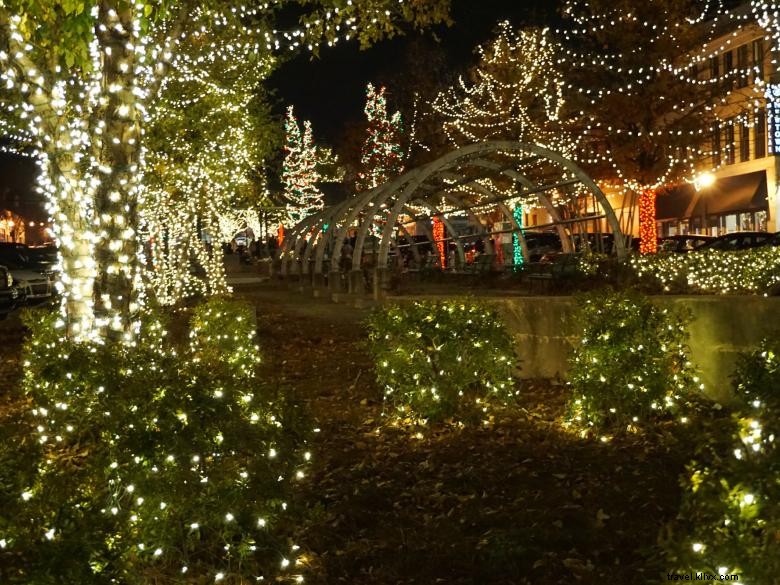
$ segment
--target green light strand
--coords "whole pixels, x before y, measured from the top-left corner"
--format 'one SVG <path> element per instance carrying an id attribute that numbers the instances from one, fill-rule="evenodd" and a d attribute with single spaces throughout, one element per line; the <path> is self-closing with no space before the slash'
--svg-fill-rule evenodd
<path id="1" fill-rule="evenodd" d="M 519 233 L 514 231 L 513 236 L 513 261 L 515 268 L 521 267 L 524 263 L 524 260 L 521 247 Z M 513 217 L 522 231 L 523 225 L 523 211 L 522 204 L 517 204 L 513 211 Z"/>

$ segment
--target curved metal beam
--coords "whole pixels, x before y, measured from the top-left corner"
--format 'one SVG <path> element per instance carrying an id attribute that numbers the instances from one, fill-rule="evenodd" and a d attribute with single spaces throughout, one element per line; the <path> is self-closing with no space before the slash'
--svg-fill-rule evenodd
<path id="1" fill-rule="evenodd" d="M 357 223 L 358 235 L 352 260 L 353 269 L 360 267 L 366 240 L 380 210 L 392 201 L 392 206 L 388 211 L 387 222 L 382 231 L 376 267 L 386 267 L 393 236 L 401 214 L 413 200 L 432 210 L 434 215 L 447 219 L 429 199 L 442 196 L 466 212 L 473 221 L 482 228 L 482 236 L 489 242 L 490 234 L 474 212 L 455 193 L 446 190 L 454 185 L 465 184 L 491 191 L 468 177 L 449 172 L 453 167 L 478 166 L 505 175 L 529 191 L 526 196 L 534 194 L 549 213 L 558 230 L 565 251 L 571 250 L 571 240 L 557 210 L 544 190 L 552 186 L 539 187 L 521 172 L 505 165 L 485 159 L 485 155 L 497 153 L 524 153 L 528 160 L 547 162 L 565 176 L 570 176 L 598 201 L 610 228 L 615 235 L 615 253 L 622 260 L 626 253 L 625 244 L 617 217 L 603 192 L 574 162 L 540 145 L 506 141 L 490 141 L 458 149 L 339 205 L 317 213 L 305 219 L 288 232 L 280 250 L 283 274 L 287 274 L 289 262 L 302 258 L 304 264 L 301 268 L 304 273 L 309 273 L 308 263 L 314 253 L 315 260 L 314 273 L 321 273 L 326 247 L 332 246 L 332 266 L 339 267 L 344 241 L 361 213 L 364 217 Z M 527 249 L 520 226 L 503 200 L 492 201 L 520 235 L 522 250 L 527 258 Z M 442 177 L 455 177 L 457 181 L 448 185 L 432 186 L 440 181 L 429 182 L 431 178 Z M 301 257 L 301 249 L 311 228 L 315 233 Z M 460 260 L 464 261 L 463 246 L 460 238 L 455 238 Z M 335 227 L 324 236 L 320 229 L 327 220 Z M 446 224 L 451 233 L 456 233 L 448 219 Z M 401 230 L 408 235 L 408 231 L 402 225 Z M 524 161 L 514 161 L 514 166 Z M 433 186 L 433 193 L 427 192 Z"/>
<path id="2" fill-rule="evenodd" d="M 299 249 L 301 245 L 301 235 L 306 233 L 306 231 L 312 223 L 316 221 L 318 217 L 327 210 L 324 209 L 304 219 L 293 227 L 287 235 L 286 233 L 280 251 L 280 263 L 281 261 L 280 271 L 282 275 L 288 275 L 288 264 L 289 260 L 295 260 L 299 253 Z"/>
<path id="3" fill-rule="evenodd" d="M 389 250 L 389 241 L 392 234 L 392 229 L 405 203 L 413 197 L 415 192 L 426 179 L 435 173 L 439 172 L 461 159 L 490 152 L 522 152 L 541 156 L 567 171 L 588 189 L 601 205 L 607 221 L 615 235 L 615 250 L 619 260 L 624 260 L 626 253 L 625 244 L 617 217 L 604 194 L 586 173 L 570 160 L 540 145 L 506 141 L 489 141 L 484 143 L 467 146 L 447 154 L 421 168 L 421 173 L 410 181 L 398 198 L 392 209 L 385 228 L 379 252 L 377 267 L 386 267 Z"/>
<path id="4" fill-rule="evenodd" d="M 568 253 L 574 252 L 574 248 L 572 240 L 561 221 L 561 217 L 559 211 L 552 203 L 549 197 L 543 192 L 539 192 L 536 196 L 550 216 L 561 241 L 563 252 Z M 512 179 L 523 187 L 530 190 L 536 186 L 533 182 L 524 175 L 513 169 L 506 169 L 496 163 L 482 159 L 478 159 L 468 162 L 472 165 L 492 169 Z"/>

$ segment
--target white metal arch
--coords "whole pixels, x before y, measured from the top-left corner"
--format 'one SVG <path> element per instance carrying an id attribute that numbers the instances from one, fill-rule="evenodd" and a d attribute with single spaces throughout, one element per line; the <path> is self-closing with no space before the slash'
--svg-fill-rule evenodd
<path id="1" fill-rule="evenodd" d="M 440 217 L 452 235 L 460 260 L 464 261 L 463 242 L 446 215 L 463 211 L 482 233 L 474 234 L 489 243 L 490 231 L 473 209 L 491 206 L 500 213 L 518 236 L 523 256 L 528 260 L 528 250 L 522 229 L 505 201 L 535 199 L 549 215 L 559 235 L 565 252 L 574 251 L 567 224 L 589 221 L 588 216 L 562 220 L 558 209 L 550 197 L 550 192 L 570 202 L 583 194 L 593 198 L 602 209 L 597 219 L 604 219 L 614 235 L 613 252 L 622 261 L 627 252 L 619 221 L 607 198 L 591 178 L 574 162 L 543 146 L 511 141 L 488 141 L 455 150 L 340 204 L 323 210 L 309 217 L 290 230 L 281 248 L 282 274 L 289 273 L 290 261 L 299 267 L 298 273 L 323 275 L 325 249 L 330 248 L 331 272 L 340 272 L 342 248 L 352 229 L 358 228 L 351 264 L 352 272 L 360 271 L 368 237 L 379 215 L 387 215 L 373 266 L 379 272 L 387 269 L 390 250 L 403 215 L 419 220 L 423 217 Z M 487 187 L 480 178 L 502 178 L 503 186 L 497 193 Z M 471 206 L 458 192 L 477 197 L 479 202 Z M 430 211 L 418 217 L 419 211 L 411 212 L 410 205 Z M 439 202 L 445 202 L 455 210 L 442 211 Z M 325 234 L 322 229 L 325 224 L 332 226 Z M 401 232 L 409 236 L 408 230 L 402 227 Z M 520 190 L 512 192 L 512 183 Z M 510 195 L 496 195 L 502 191 Z"/>

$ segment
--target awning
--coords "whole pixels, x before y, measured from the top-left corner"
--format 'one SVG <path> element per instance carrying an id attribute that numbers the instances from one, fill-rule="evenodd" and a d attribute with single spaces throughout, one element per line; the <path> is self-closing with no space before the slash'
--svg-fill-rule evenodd
<path id="1" fill-rule="evenodd" d="M 722 215 L 741 212 L 768 210 L 768 200 L 767 179 L 765 171 L 750 173 L 717 179 L 711 187 L 696 191 L 693 185 L 686 184 L 673 188 L 658 196 L 656 215 L 657 220 L 681 219 L 701 216 L 705 214 L 710 215 Z"/>
<path id="2" fill-rule="evenodd" d="M 686 213 L 697 195 L 693 185 L 687 183 L 665 191 L 666 192 L 659 193 L 656 199 L 656 219 L 659 221 L 675 219 L 681 219 L 686 217 Z"/>

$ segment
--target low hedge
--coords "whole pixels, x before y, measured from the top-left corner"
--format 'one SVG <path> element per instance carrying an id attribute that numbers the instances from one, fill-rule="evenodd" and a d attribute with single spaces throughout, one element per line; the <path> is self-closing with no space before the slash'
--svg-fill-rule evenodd
<path id="1" fill-rule="evenodd" d="M 394 306 L 375 312 L 368 321 L 370 351 L 373 358 L 378 383 L 382 389 L 389 413 L 402 419 L 415 420 L 441 420 L 452 417 L 462 420 L 481 418 L 493 406 L 505 404 L 513 400 L 516 394 L 513 372 L 516 362 L 512 339 L 496 309 L 472 300 L 446 300 L 442 301 L 417 301 Z"/>
<path id="2" fill-rule="evenodd" d="M 251 582 L 293 570 L 295 557 L 280 527 L 284 522 L 287 495 L 305 465 L 302 440 L 288 414 L 292 411 L 257 378 L 259 358 L 252 307 L 215 298 L 195 308 L 190 322 L 189 338 L 178 344 L 168 339 L 166 318 L 160 313 L 146 319 L 136 345 L 75 343 L 65 339 L 56 325 L 59 315 L 30 314 L 26 320 L 31 332 L 24 351 L 24 393 L 30 407 L 28 417 L 0 447 L 0 583 L 48 584 L 61 583 L 100 584 Z"/>

